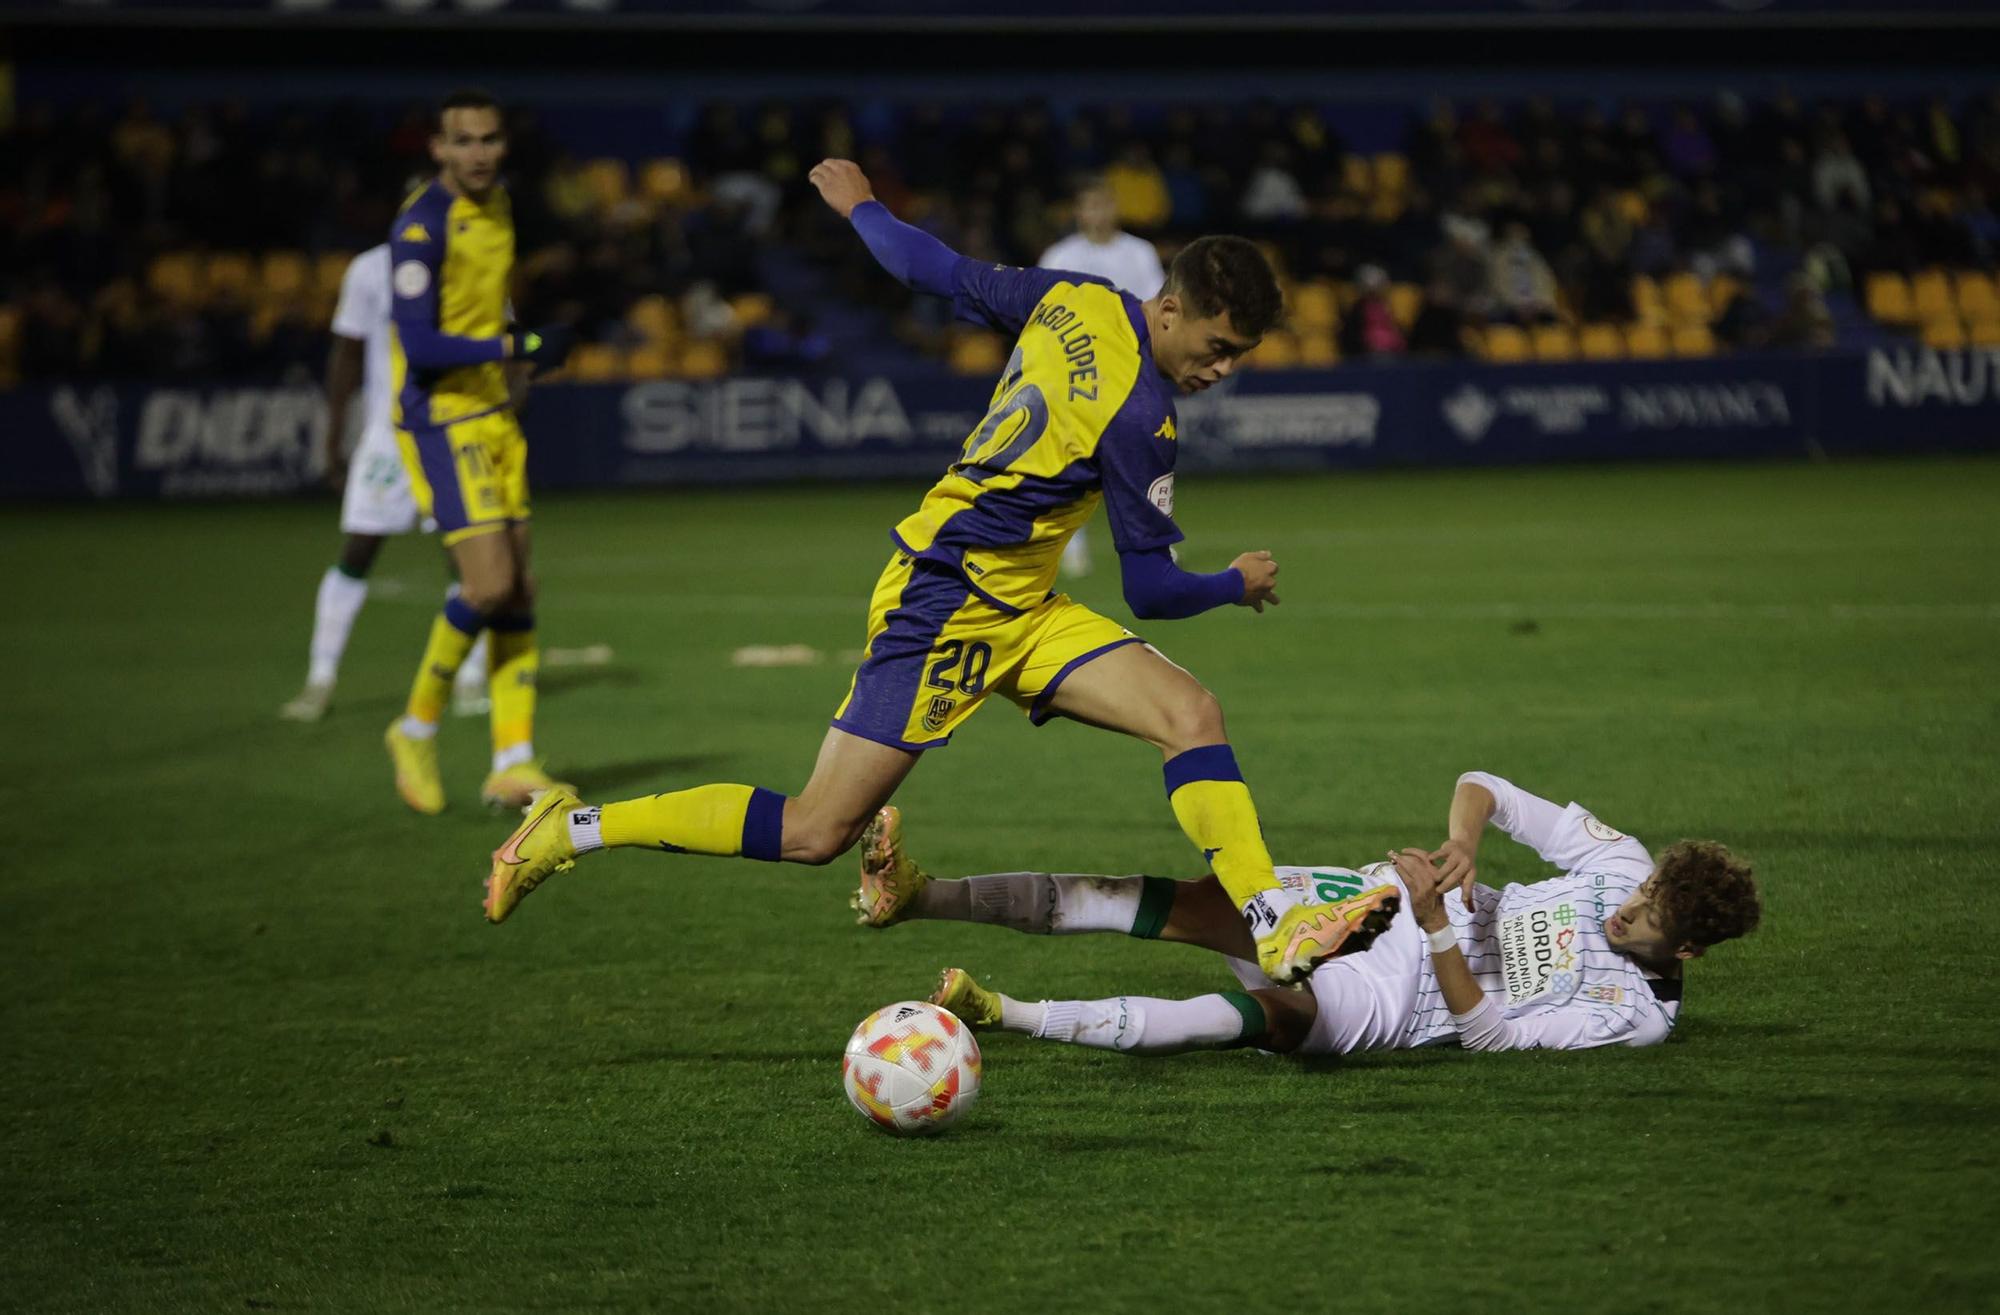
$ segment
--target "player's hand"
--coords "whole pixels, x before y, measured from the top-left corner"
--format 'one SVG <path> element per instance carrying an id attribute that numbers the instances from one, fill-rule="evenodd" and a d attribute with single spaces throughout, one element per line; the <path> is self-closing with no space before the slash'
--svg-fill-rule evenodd
<path id="1" fill-rule="evenodd" d="M 1407 848 L 1400 851 L 1389 851 L 1388 855 L 1409 894 L 1411 914 L 1426 932 L 1439 929 L 1450 924 L 1444 909 L 1439 873 L 1432 863 L 1429 852 L 1418 848 Z"/>
<path id="2" fill-rule="evenodd" d="M 1446 888 L 1458 886 L 1465 906 L 1469 912 L 1473 907 L 1473 890 L 1476 879 L 1476 853 L 1474 845 L 1461 839 L 1447 839 L 1440 848 L 1429 855 L 1430 860 L 1440 869 L 1440 884 Z"/>
<path id="3" fill-rule="evenodd" d="M 1278 567 L 1270 551 L 1259 551 L 1242 553 L 1230 565 L 1242 574 L 1244 581 L 1244 594 L 1237 604 L 1250 607 L 1261 614 L 1266 603 L 1276 606 L 1281 602 L 1274 591 Z"/>
<path id="4" fill-rule="evenodd" d="M 812 168 L 808 176 L 828 206 L 846 220 L 856 206 L 875 199 L 865 175 L 854 162 L 842 159 L 827 159 Z"/>
<path id="5" fill-rule="evenodd" d="M 566 359 L 575 342 L 575 333 L 565 325 L 551 324 L 532 330 L 512 334 L 511 358 L 531 364 L 533 374 L 538 375 L 559 368 Z"/>

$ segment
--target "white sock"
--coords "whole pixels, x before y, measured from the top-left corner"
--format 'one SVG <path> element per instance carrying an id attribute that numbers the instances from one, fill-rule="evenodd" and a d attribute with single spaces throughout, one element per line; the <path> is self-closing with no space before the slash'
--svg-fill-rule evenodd
<path id="1" fill-rule="evenodd" d="M 1029 1006 L 1002 996 L 1002 1030 L 1095 1048 L 1155 1056 L 1220 1047 L 1241 1040 L 1247 1031 L 1244 1015 L 1222 994 L 1209 994 L 1185 1000 L 1130 996 L 1091 1001 L 1046 1001 Z"/>
<path id="2" fill-rule="evenodd" d="M 489 631 L 482 629 L 454 677 L 454 691 L 474 690 L 486 685 L 488 677 L 489 655 Z"/>
<path id="3" fill-rule="evenodd" d="M 959 880 L 933 880 L 920 891 L 908 915 L 913 918 L 965 921 L 1002 926 L 1029 934 L 1130 933 L 1138 915 L 1145 879 L 1139 876 L 1117 877 L 1021 872 L 974 876 Z"/>
<path id="4" fill-rule="evenodd" d="M 419 719 L 405 714 L 399 723 L 402 733 L 410 738 L 417 739 L 433 739 L 438 733 L 438 723 Z"/>
<path id="5" fill-rule="evenodd" d="M 578 854 L 604 848 L 601 830 L 601 809 L 593 806 L 571 810 L 566 817 L 570 841 Z"/>
<path id="6" fill-rule="evenodd" d="M 495 751 L 492 757 L 492 771 L 497 773 L 517 765 L 532 761 L 534 754 L 532 742 L 528 741 L 511 746 L 503 750 Z"/>
<path id="7" fill-rule="evenodd" d="M 368 594 L 368 581 L 347 576 L 336 567 L 329 567 L 323 576 L 317 592 L 314 627 L 309 647 L 309 684 L 333 685 L 356 618 Z"/>

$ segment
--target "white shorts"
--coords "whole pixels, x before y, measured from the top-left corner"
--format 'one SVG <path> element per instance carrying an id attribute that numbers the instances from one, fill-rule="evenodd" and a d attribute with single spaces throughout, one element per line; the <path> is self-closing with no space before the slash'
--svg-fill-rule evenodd
<path id="1" fill-rule="evenodd" d="M 407 473 L 393 431 L 369 431 L 365 432 L 350 465 L 343 498 L 340 528 L 344 533 L 383 536 L 407 534 L 419 529 L 419 516 Z"/>
<path id="2" fill-rule="evenodd" d="M 1403 904 L 1390 926 L 1366 951 L 1335 959 L 1319 967 L 1308 980 L 1318 1008 L 1315 1024 L 1295 1054 L 1316 1055 L 1399 1048 L 1413 1044 L 1412 1033 L 1428 947 L 1403 891 Z M 1231 969 L 1246 989 L 1263 989 L 1274 985 L 1255 964 L 1229 957 Z M 1387 863 L 1358 870 L 1375 884 L 1387 881 L 1404 888 Z"/>

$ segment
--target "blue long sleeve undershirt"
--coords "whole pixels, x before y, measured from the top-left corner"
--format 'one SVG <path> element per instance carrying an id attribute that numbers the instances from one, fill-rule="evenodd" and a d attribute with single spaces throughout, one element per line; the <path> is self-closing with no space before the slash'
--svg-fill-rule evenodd
<path id="1" fill-rule="evenodd" d="M 871 200 L 853 208 L 849 220 L 878 262 L 896 279 L 915 290 L 945 297 L 956 296 L 955 270 L 962 256 L 930 234 L 896 219 L 883 203 Z"/>
<path id="2" fill-rule="evenodd" d="M 1183 619 L 1225 605 L 1241 601 L 1246 586 L 1241 572 L 1233 567 L 1215 574 L 1191 573 L 1178 568 L 1167 546 L 1146 551 L 1120 552 L 1122 590 L 1126 601 L 1136 619 L 1147 620 Z"/>
<path id="3" fill-rule="evenodd" d="M 412 324 L 397 320 L 396 325 L 405 358 L 411 365 L 421 369 L 445 369 L 506 359 L 504 335 L 486 338 L 446 334 L 427 324 Z"/>

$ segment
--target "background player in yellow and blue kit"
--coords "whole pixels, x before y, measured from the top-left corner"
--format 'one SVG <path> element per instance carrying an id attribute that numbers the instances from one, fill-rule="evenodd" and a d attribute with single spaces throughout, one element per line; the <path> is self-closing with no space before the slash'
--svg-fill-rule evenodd
<path id="1" fill-rule="evenodd" d="M 506 145 L 501 108 L 485 93 L 465 91 L 444 100 L 430 145 L 439 175 L 405 202 L 391 229 L 391 379 L 398 436 L 419 510 L 435 522 L 460 576 L 432 630 L 405 712 L 385 734 L 401 798 L 420 813 L 437 813 L 444 805 L 435 738 L 455 673 L 481 631 L 489 632 L 493 763 L 481 794 L 496 806 L 521 806 L 554 783 L 534 759 L 532 740 L 538 658 L 534 627 L 525 439 L 514 416 L 508 362 L 543 368 L 560 364 L 570 336 L 560 327 L 525 333 L 509 329 L 507 307 L 515 241 L 509 199 L 497 180 Z"/>
<path id="2" fill-rule="evenodd" d="M 629 846 L 822 864 L 850 849 L 881 807 L 869 840 L 870 862 L 899 854 L 895 811 L 883 807 L 923 750 L 938 746 L 993 692 L 1019 705 L 1037 724 L 1058 715 L 1134 735 L 1161 749 L 1173 813 L 1251 924 L 1263 969 L 1280 981 L 1298 980 L 1347 939 L 1350 909 L 1299 902 L 1279 886 L 1215 699 L 1193 677 L 1118 624 L 1051 590 L 1065 542 L 1105 502 L 1128 603 L 1141 619 L 1183 618 L 1225 604 L 1274 604 L 1275 563 L 1265 551 L 1241 554 L 1227 570 L 1206 576 L 1180 570 L 1169 548 L 1183 537 L 1171 516 L 1177 443 L 1175 393 L 1199 391 L 1227 376 L 1279 317 L 1283 298 L 1259 249 L 1241 238 L 1203 237 L 1179 253 L 1161 293 L 1143 303 L 1094 276 L 993 266 L 966 258 L 889 215 L 852 162 L 824 161 L 810 175 L 827 203 L 852 222 L 881 264 L 912 288 L 952 298 L 960 316 L 1020 334 L 986 416 L 948 472 L 892 534 L 895 550 L 874 591 L 865 656 L 825 739 L 811 780 L 796 798 L 742 785 L 715 785 L 595 808 L 554 790 L 494 856 L 487 885 L 486 916 L 498 922 L 539 882 L 592 848 Z"/>

